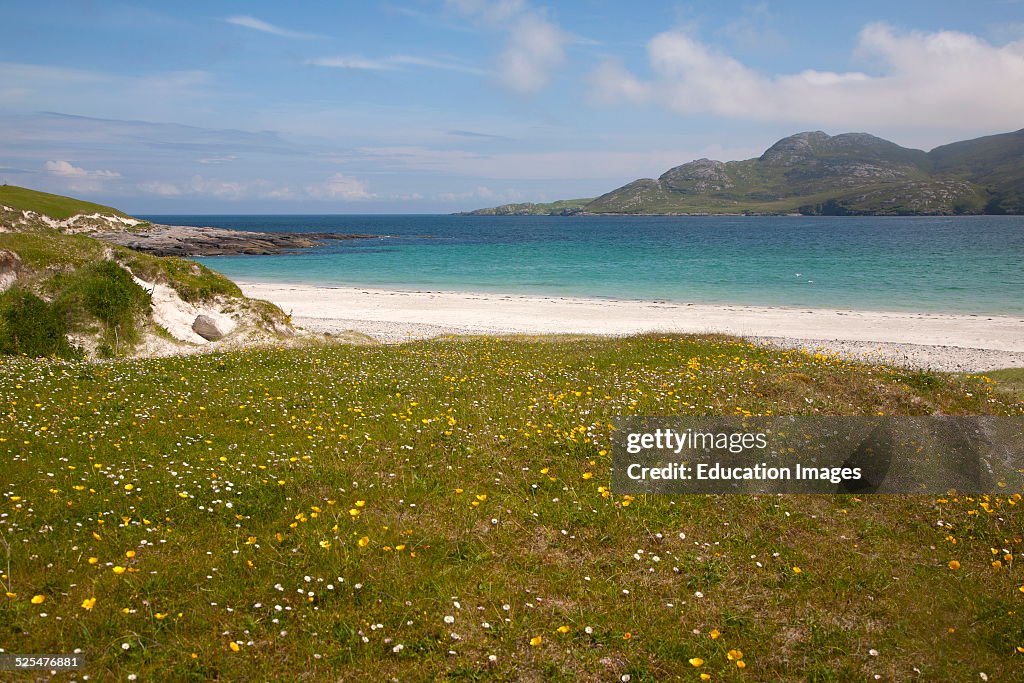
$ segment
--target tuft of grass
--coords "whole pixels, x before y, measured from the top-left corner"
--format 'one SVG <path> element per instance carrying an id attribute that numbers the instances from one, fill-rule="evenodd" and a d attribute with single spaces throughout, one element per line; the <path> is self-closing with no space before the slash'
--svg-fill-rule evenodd
<path id="1" fill-rule="evenodd" d="M 88 323 L 84 316 L 99 320 L 103 330 L 99 350 L 104 357 L 111 357 L 132 351 L 140 338 L 139 324 L 148 316 L 150 301 L 148 293 L 138 286 L 126 270 L 113 261 L 98 261 L 68 273 L 58 273 L 47 283 L 58 305 L 70 314 L 79 327 Z"/>
<path id="2" fill-rule="evenodd" d="M 1024 401 L 1024 368 L 1012 368 L 987 372 L 984 374 L 996 383 L 996 389 L 1001 392 L 1014 396 L 1017 400 Z"/>
<path id="3" fill-rule="evenodd" d="M 995 496 L 623 496 L 609 490 L 610 419 L 630 415 L 839 414 L 1024 414 L 1024 408 L 980 377 L 941 375 L 924 390 L 914 385 L 912 372 L 754 345 L 725 337 L 645 335 L 626 339 L 462 339 L 387 346 L 310 346 L 101 363 L 0 359 L 0 455 L 5 467 L 0 499 L 3 571 L 0 588 L 0 642 L 10 652 L 68 652 L 81 647 L 91 678 L 262 680 L 623 680 L 696 680 L 703 671 L 716 681 L 904 680 L 1012 679 L 1020 666 L 1024 505 L 1017 491 Z"/>
<path id="4" fill-rule="evenodd" d="M 70 344 L 67 337 L 68 329 L 66 308 L 62 304 L 51 303 L 20 287 L 16 286 L 0 294 L 0 355 L 25 355 L 31 357 L 47 357 L 76 358 L 81 356 L 81 352 Z"/>
<path id="5" fill-rule="evenodd" d="M 125 248 L 118 248 L 118 258 L 139 277 L 148 281 L 154 281 L 168 284 L 186 301 L 197 303 L 221 297 L 242 298 L 243 294 L 233 281 L 203 265 L 187 259 L 176 257 L 158 257 L 129 250 Z"/>
<path id="6" fill-rule="evenodd" d="M 47 193 L 11 185 L 0 185 L 0 205 L 7 206 L 17 210 L 24 210 L 33 211 L 57 219 L 66 219 L 79 214 L 93 214 L 97 213 L 122 217 L 129 217 L 124 213 L 111 207 L 84 201 L 60 195 Z"/>
<path id="7" fill-rule="evenodd" d="M 33 270 L 67 270 L 83 266 L 102 259 L 107 251 L 106 245 L 92 238 L 82 235 L 72 235 L 9 232 L 0 234 L 0 248 L 8 249 L 18 254 L 26 268 Z"/>

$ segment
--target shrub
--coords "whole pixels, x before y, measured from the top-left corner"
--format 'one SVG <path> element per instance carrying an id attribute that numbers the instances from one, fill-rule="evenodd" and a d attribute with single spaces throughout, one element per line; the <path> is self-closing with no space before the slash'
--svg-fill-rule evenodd
<path id="1" fill-rule="evenodd" d="M 44 300 L 32 293 L 19 287 L 15 287 L 0 295 L 0 354 L 24 354 L 32 357 L 55 356 L 67 358 L 81 357 L 81 351 L 69 343 L 67 336 L 68 330 L 67 315 L 62 306 Z"/>
<path id="2" fill-rule="evenodd" d="M 138 319 L 147 312 L 150 300 L 149 294 L 135 283 L 127 271 L 113 261 L 101 261 L 89 265 L 74 272 L 57 276 L 54 281 L 59 300 L 65 308 L 73 313 L 85 313 L 101 322 L 104 334 L 99 349 L 102 355 L 117 355 L 125 348 L 133 347 L 139 341 Z M 80 314 L 76 322 L 82 322 Z"/>

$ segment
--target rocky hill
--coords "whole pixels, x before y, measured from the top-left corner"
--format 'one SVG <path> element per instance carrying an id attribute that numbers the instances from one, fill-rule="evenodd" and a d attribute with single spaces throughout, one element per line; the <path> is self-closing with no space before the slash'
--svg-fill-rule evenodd
<path id="1" fill-rule="evenodd" d="M 717 214 L 728 213 L 834 215 L 939 215 L 995 213 L 1024 213 L 1024 130 L 941 146 L 929 152 L 907 148 L 866 133 L 849 133 L 833 136 L 820 131 L 799 133 L 776 142 L 758 158 L 731 162 L 700 159 L 670 169 L 656 179 L 639 179 L 596 198 L 546 204 L 513 205 L 467 212 L 471 215 L 530 214 Z"/>

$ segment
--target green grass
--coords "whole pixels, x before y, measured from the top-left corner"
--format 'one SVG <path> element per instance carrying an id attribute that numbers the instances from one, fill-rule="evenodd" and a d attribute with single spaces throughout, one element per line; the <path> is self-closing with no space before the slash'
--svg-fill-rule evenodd
<path id="1" fill-rule="evenodd" d="M 31 270 L 60 269 L 69 269 L 78 268 L 101 259 L 109 249 L 105 244 L 85 235 L 63 235 L 55 233 L 35 233 L 8 232 L 0 234 L 0 248 L 13 251 L 19 255 L 24 266 Z"/>
<path id="2" fill-rule="evenodd" d="M 145 280 L 163 283 L 173 287 L 184 300 L 192 302 L 205 301 L 219 296 L 242 297 L 241 290 L 231 280 L 196 262 L 176 257 L 158 257 L 134 251 L 125 247 L 110 245 L 85 235 L 68 235 L 53 233 L 12 233 L 0 233 L 0 248 L 12 250 L 19 255 L 25 267 L 34 271 L 54 271 L 79 269 L 101 261 L 109 255 L 130 268 L 134 274 Z"/>
<path id="3" fill-rule="evenodd" d="M 645 336 L 626 339 L 465 339 L 390 346 L 324 346 L 101 363 L 0 360 L 0 567 L 0 646 L 10 653 L 84 652 L 92 680 L 281 680 L 622 680 L 695 680 L 705 671 L 716 681 L 881 680 L 1009 680 L 1020 671 L 1024 641 L 1021 534 L 1024 503 L 1010 495 L 987 497 L 697 496 L 625 498 L 608 492 L 609 419 L 630 414 L 1021 414 L 1024 410 L 981 377 L 935 376 L 852 363 L 825 356 L 764 349 L 724 337 Z M 726 654 L 741 649 L 743 671 Z"/>
<path id="4" fill-rule="evenodd" d="M 68 358 L 81 357 L 81 351 L 71 345 L 68 339 L 69 328 L 67 310 L 64 305 L 47 301 L 20 287 L 16 286 L 0 293 L 0 354 L 36 357 L 52 356 Z"/>
<path id="5" fill-rule="evenodd" d="M 11 185 L 1 185 L 0 190 L 0 205 L 6 206 L 19 210 L 30 210 L 57 219 L 66 219 L 79 214 L 93 214 L 97 213 L 124 217 L 128 215 L 111 207 L 75 199 L 69 197 L 47 193 Z"/>
<path id="6" fill-rule="evenodd" d="M 131 353 L 141 338 L 141 325 L 149 318 L 150 296 L 132 278 L 126 270 L 113 261 L 102 260 L 91 263 L 68 273 L 58 273 L 48 281 L 47 285 L 56 304 L 68 312 L 79 328 L 90 325 L 92 320 L 99 321 L 101 333 L 98 351 L 102 357 L 111 357 Z"/>
<path id="7" fill-rule="evenodd" d="M 989 372 L 985 374 L 996 382 L 996 387 L 998 391 L 1007 393 L 1019 400 L 1024 401 L 1024 368 L 1011 368 Z"/>
<path id="8" fill-rule="evenodd" d="M 217 297 L 243 297 L 242 292 L 233 281 L 203 265 L 187 259 L 176 257 L 158 257 L 137 252 L 124 248 L 118 248 L 118 258 L 139 277 L 145 280 L 166 283 L 173 287 L 184 301 L 196 303 L 213 299 Z"/>

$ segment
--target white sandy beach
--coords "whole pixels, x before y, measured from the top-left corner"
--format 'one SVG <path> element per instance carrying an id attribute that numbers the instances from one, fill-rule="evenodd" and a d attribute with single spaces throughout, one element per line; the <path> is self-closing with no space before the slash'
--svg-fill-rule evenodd
<path id="1" fill-rule="evenodd" d="M 830 350 L 849 356 L 949 371 L 982 371 L 1006 367 L 1024 367 L 1024 317 L 813 309 L 735 305 L 717 305 L 549 296 L 387 290 L 358 287 L 322 287 L 288 284 L 238 282 L 247 296 L 270 300 L 292 315 L 296 324 L 308 330 L 326 333 L 357 331 L 388 343 L 453 334 L 577 334 L 626 335 L 652 331 L 686 333 L 726 333 L 780 346 Z"/>

